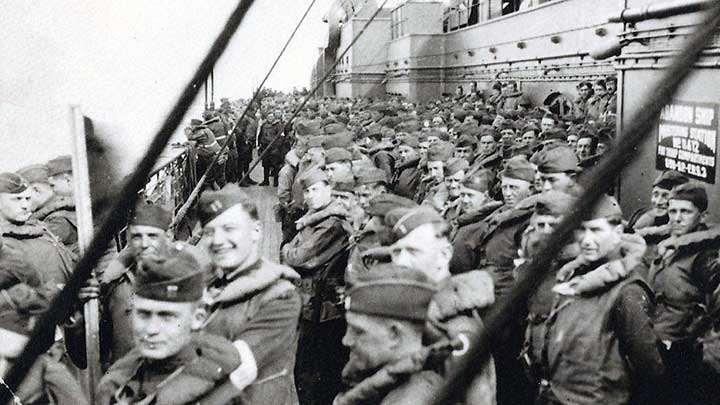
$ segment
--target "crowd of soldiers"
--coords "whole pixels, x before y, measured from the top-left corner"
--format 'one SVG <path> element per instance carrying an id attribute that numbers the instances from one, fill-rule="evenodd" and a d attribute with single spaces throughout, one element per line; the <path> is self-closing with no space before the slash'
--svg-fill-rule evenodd
<path id="1" fill-rule="evenodd" d="M 220 109 L 209 109 L 185 130 L 201 174 L 218 158 L 194 210 L 201 234 L 197 245 L 171 238 L 172 212 L 142 201 L 129 216 L 126 246 L 119 252 L 110 251 L 98 268 L 98 279 L 81 289 L 74 312 L 56 334 L 47 335 L 47 351 L 15 394 L 23 404 L 51 403 L 81 405 L 88 402 L 77 378 L 87 365 L 82 304 L 97 298 L 101 302 L 100 347 L 104 374 L 97 388 L 97 404 L 420 404 L 429 402 L 467 353 L 486 316 L 504 302 L 515 285 L 527 277 L 531 259 L 543 253 L 544 243 L 583 191 L 584 181 L 615 143 L 615 80 L 611 78 L 581 83 L 572 108 L 535 107 L 514 82 L 494 83 L 487 93 L 474 88 L 424 103 L 411 103 L 400 98 L 360 99 L 307 98 L 299 94 L 267 96 L 240 120 L 247 103 L 223 100 Z M 581 213 L 583 221 L 530 296 L 504 329 L 491 331 L 491 355 L 472 382 L 452 401 L 467 404 L 707 404 L 716 402 L 720 368 L 720 228 L 706 222 L 709 200 L 704 186 L 675 171 L 661 172 L 652 186 L 649 208 L 624 214 L 610 188 L 592 210 Z M 62 157 L 0 176 L 0 374 L 4 373 L 26 344 L 36 320 L 68 278 L 78 254 L 70 157 Z M 256 145 L 263 164 L 262 184 L 277 186 L 275 218 L 283 226 L 279 264 L 260 256 L 266 231 L 255 201 L 248 194 L 250 165 Z"/>

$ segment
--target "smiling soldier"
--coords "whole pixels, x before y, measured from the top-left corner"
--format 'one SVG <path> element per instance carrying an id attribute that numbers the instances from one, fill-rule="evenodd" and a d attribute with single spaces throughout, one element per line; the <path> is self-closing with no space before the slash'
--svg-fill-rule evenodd
<path id="1" fill-rule="evenodd" d="M 654 320 L 654 328 L 664 344 L 669 375 L 679 397 L 675 398 L 673 403 L 713 403 L 710 393 L 716 391 L 711 382 L 718 379 L 717 374 L 703 368 L 703 343 L 700 338 L 704 332 L 701 325 L 708 320 L 713 324 L 712 311 L 707 309 L 707 303 L 711 306 L 718 301 L 720 290 L 720 269 L 717 265 L 720 242 L 720 227 L 708 227 L 705 222 L 708 199 L 704 186 L 691 182 L 674 187 L 669 197 L 667 213 L 669 217 L 670 237 L 658 244 L 659 257 L 655 260 L 649 274 L 649 282 L 656 293 L 658 306 Z"/>
<path id="2" fill-rule="evenodd" d="M 641 262 L 643 248 L 627 245 L 627 239 L 623 239 L 622 213 L 617 202 L 611 197 L 603 196 L 593 211 L 586 214 L 575 235 L 580 251 L 579 256 L 562 267 L 557 271 L 551 315 L 544 322 L 530 326 L 530 334 L 544 337 L 531 351 L 540 354 L 534 366 L 538 373 L 539 404 L 629 404 L 632 396 L 641 403 L 656 403 L 644 397 L 658 391 L 656 383 L 662 378 L 663 366 L 650 318 L 653 305 L 650 289 L 634 270 Z"/>
<path id="3" fill-rule="evenodd" d="M 209 252 L 215 270 L 210 278 L 205 299 L 211 311 L 205 327 L 205 331 L 222 336 L 237 344 L 250 346 L 252 361 L 257 366 L 259 382 L 244 390 L 238 402 L 252 404 L 292 405 L 298 403 L 293 376 L 298 322 L 301 306 L 301 300 L 298 292 L 290 280 L 299 278 L 298 274 L 289 268 L 261 258 L 260 248 L 263 232 L 256 205 L 238 186 L 231 184 L 218 191 L 205 191 L 199 201 L 200 219 L 203 226 L 203 238 L 201 242 Z"/>

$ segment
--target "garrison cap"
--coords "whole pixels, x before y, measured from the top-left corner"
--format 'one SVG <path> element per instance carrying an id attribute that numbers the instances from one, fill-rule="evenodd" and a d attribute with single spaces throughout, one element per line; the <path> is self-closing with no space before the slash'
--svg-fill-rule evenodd
<path id="1" fill-rule="evenodd" d="M 48 183 L 49 173 L 47 166 L 43 164 L 32 164 L 34 165 L 27 166 L 17 171 L 18 176 L 19 175 L 29 183 Z"/>
<path id="2" fill-rule="evenodd" d="M 169 228 L 172 221 L 172 213 L 159 205 L 145 203 L 141 203 L 136 207 L 134 215 L 130 222 L 130 225 L 141 225 L 155 227 L 167 231 Z"/>
<path id="3" fill-rule="evenodd" d="M 660 174 L 654 181 L 653 186 L 655 186 L 667 190 L 671 190 L 675 187 L 682 184 L 689 182 L 689 178 L 679 172 L 672 170 L 667 170 Z"/>
<path id="4" fill-rule="evenodd" d="M 456 109 L 458 110 L 454 110 L 453 113 L 454 116 L 458 121 L 463 122 L 466 117 L 467 117 L 468 113 L 466 110 L 460 109 Z"/>
<path id="5" fill-rule="evenodd" d="M 299 121 L 295 126 L 296 134 L 300 136 L 315 135 L 322 135 L 322 130 L 320 127 L 320 123 L 316 121 Z"/>
<path id="6" fill-rule="evenodd" d="M 329 184 L 329 180 L 326 173 L 318 167 L 313 167 L 309 169 L 301 176 L 300 181 L 302 188 L 305 189 L 315 184 L 320 182 L 324 182 Z"/>
<path id="7" fill-rule="evenodd" d="M 377 183 L 381 183 L 388 184 L 387 173 L 383 170 L 375 167 L 371 167 L 366 169 L 358 171 L 356 175 L 356 181 L 357 185 L 364 185 Z"/>
<path id="8" fill-rule="evenodd" d="M 563 145 L 549 149 L 545 149 L 538 153 L 534 159 L 539 171 L 543 173 L 556 173 L 577 172 L 581 171 L 578 159 L 572 148 Z"/>
<path id="9" fill-rule="evenodd" d="M 492 170 L 488 169 L 481 169 L 472 175 L 465 178 L 463 182 L 463 186 L 470 189 L 481 192 L 486 192 L 490 191 L 495 180 L 495 176 Z"/>
<path id="10" fill-rule="evenodd" d="M 346 162 L 344 161 L 351 162 L 352 160 L 352 154 L 348 150 L 341 148 L 336 147 L 327 150 L 325 156 L 325 162 L 326 164 L 338 162 Z"/>
<path id="11" fill-rule="evenodd" d="M 25 191 L 28 187 L 26 180 L 19 175 L 14 173 L 0 173 L 0 193 L 4 193 L 17 194 Z"/>
<path id="12" fill-rule="evenodd" d="M 416 137 L 409 135 L 403 137 L 399 138 L 398 143 L 399 141 L 398 146 L 403 145 L 410 146 L 408 147 L 414 148 L 418 148 L 419 146 L 419 139 Z"/>
<path id="13" fill-rule="evenodd" d="M 546 191 L 537 195 L 534 206 L 534 213 L 541 215 L 548 215 L 559 216 L 569 213 L 570 209 L 577 199 L 577 197 L 561 191 L 549 190 L 551 191 Z"/>
<path id="14" fill-rule="evenodd" d="M 427 161 L 440 161 L 445 162 L 453 156 L 454 149 L 453 145 L 447 142 L 436 142 L 429 147 L 427 153 Z"/>
<path id="15" fill-rule="evenodd" d="M 477 143 L 477 139 L 474 137 L 470 135 L 465 134 L 460 137 L 457 142 L 457 147 L 469 147 L 473 148 L 475 147 Z"/>
<path id="16" fill-rule="evenodd" d="M 558 128 L 552 128 L 545 131 L 540 134 L 540 138 L 544 141 L 556 140 L 559 141 L 566 141 L 568 134 L 565 130 Z"/>
<path id="17" fill-rule="evenodd" d="M 232 183 L 225 186 L 221 189 L 217 191 L 210 190 L 204 191 L 200 197 L 198 204 L 199 217 L 202 225 L 204 225 L 211 221 L 229 209 L 239 204 L 246 204 L 251 200 L 238 185 Z"/>
<path id="18" fill-rule="evenodd" d="M 591 212 L 583 214 L 583 220 L 591 220 L 604 218 L 609 219 L 618 219 L 622 218 L 622 211 L 616 199 L 615 198 L 604 194 L 595 205 Z"/>
<path id="19" fill-rule="evenodd" d="M 65 155 L 57 157 L 51 160 L 46 164 L 49 172 L 49 176 L 53 176 L 65 173 L 72 173 L 72 161 L 70 155 Z"/>
<path id="20" fill-rule="evenodd" d="M 353 138 L 352 133 L 346 131 L 326 136 L 323 141 L 323 145 L 326 149 L 337 148 L 350 148 L 353 144 Z"/>
<path id="21" fill-rule="evenodd" d="M 478 140 L 479 139 L 486 136 L 490 136 L 496 141 L 500 139 L 500 136 L 498 132 L 494 127 L 486 125 L 484 125 L 480 127 L 480 132 L 478 136 Z"/>
<path id="22" fill-rule="evenodd" d="M 382 126 L 377 123 L 374 122 L 369 125 L 365 127 L 365 135 L 370 137 L 383 134 L 382 133 Z"/>
<path id="23" fill-rule="evenodd" d="M 396 125 L 395 130 L 399 132 L 412 132 L 420 130 L 420 125 L 418 121 L 416 120 L 408 120 L 400 123 Z"/>
<path id="24" fill-rule="evenodd" d="M 506 160 L 505 167 L 498 175 L 498 177 L 504 177 L 522 180 L 533 183 L 535 178 L 535 168 L 522 156 L 516 156 Z"/>
<path id="25" fill-rule="evenodd" d="M 164 254 L 142 259 L 138 268 L 134 289 L 138 296 L 158 301 L 177 302 L 195 302 L 202 298 L 204 286 L 204 273 L 194 256 L 180 244 L 175 244 L 172 248 L 167 250 Z"/>
<path id="26" fill-rule="evenodd" d="M 672 189 L 670 199 L 689 201 L 703 213 L 708 208 L 708 199 L 705 187 L 699 183 L 694 181 L 681 184 Z"/>
<path id="27" fill-rule="evenodd" d="M 333 182 L 332 187 L 332 193 L 346 193 L 353 194 L 354 192 L 355 183 L 353 179 L 348 180 L 344 179 L 340 181 Z"/>
<path id="28" fill-rule="evenodd" d="M 59 290 L 49 285 L 43 285 L 39 287 L 32 287 L 24 283 L 21 283 L 5 289 L 0 296 L 0 328 L 14 332 L 24 336 L 29 336 L 33 328 L 33 318 L 42 314 L 49 308 L 51 299 Z"/>
<path id="29" fill-rule="evenodd" d="M 324 140 L 324 136 L 318 135 L 316 136 L 312 136 L 307 140 L 306 144 L 308 148 L 323 148 Z"/>
<path id="30" fill-rule="evenodd" d="M 461 123 L 462 124 L 456 128 L 456 132 L 463 135 L 468 135 L 474 138 L 475 137 L 480 134 L 481 130 L 479 126 L 474 122 Z"/>
<path id="31" fill-rule="evenodd" d="M 406 236 L 411 232 L 421 226 L 427 224 L 435 224 L 447 226 L 445 221 L 435 210 L 423 206 L 414 208 L 396 208 L 386 213 L 385 218 L 385 223 L 391 230 L 391 235 L 393 243 L 401 239 Z"/>
<path id="32" fill-rule="evenodd" d="M 428 138 L 432 136 L 440 139 L 445 141 L 450 138 L 449 137 L 448 133 L 437 129 L 436 128 L 432 128 L 427 131 L 426 131 Z"/>
<path id="33" fill-rule="evenodd" d="M 469 164 L 465 159 L 459 158 L 450 158 L 447 163 L 445 167 L 445 172 L 444 174 L 446 177 L 451 176 L 461 171 L 469 169 Z"/>
<path id="34" fill-rule="evenodd" d="M 336 134 L 347 131 L 347 129 L 345 125 L 341 123 L 333 122 L 335 123 L 331 123 L 324 126 L 323 130 L 325 134 Z"/>
<path id="35" fill-rule="evenodd" d="M 385 318 L 390 318 L 415 322 L 425 322 L 427 318 L 428 308 L 436 290 L 434 286 L 428 282 L 402 278 L 394 274 L 370 281 L 360 281 L 346 293 L 345 309 L 349 312 Z"/>
<path id="36" fill-rule="evenodd" d="M 529 157 L 534 154 L 534 150 L 535 145 L 528 143 L 522 143 L 514 145 L 510 148 L 510 152 L 512 156 L 516 156 L 523 155 Z"/>
<path id="37" fill-rule="evenodd" d="M 369 202 L 369 206 L 366 211 L 367 214 L 371 216 L 385 216 L 387 213 L 396 208 L 414 208 L 419 206 L 415 202 L 407 198 L 390 193 L 383 193 L 372 198 Z"/>

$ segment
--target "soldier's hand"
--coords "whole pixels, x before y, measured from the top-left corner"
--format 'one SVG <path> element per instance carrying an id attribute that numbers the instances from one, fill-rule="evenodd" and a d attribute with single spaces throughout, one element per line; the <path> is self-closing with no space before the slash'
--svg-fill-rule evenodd
<path id="1" fill-rule="evenodd" d="M 241 357 L 241 365 L 232 372 L 229 376 L 229 378 L 234 387 L 240 391 L 244 390 L 248 386 L 254 382 L 257 378 L 257 364 L 253 354 L 248 344 L 242 340 L 238 340 L 233 343 Z"/>
<path id="2" fill-rule="evenodd" d="M 81 288 L 78 294 L 78 297 L 83 303 L 100 297 L 101 289 L 100 283 L 95 277 L 91 277 L 85 286 Z"/>

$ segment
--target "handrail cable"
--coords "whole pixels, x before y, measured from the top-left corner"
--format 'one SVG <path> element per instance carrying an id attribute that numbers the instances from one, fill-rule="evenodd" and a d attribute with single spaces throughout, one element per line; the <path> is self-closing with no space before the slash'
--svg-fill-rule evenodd
<path id="1" fill-rule="evenodd" d="M 312 0 L 305 12 L 300 19 L 270 68 L 255 91 L 251 99 L 246 106 L 241 115 L 235 122 L 220 150 L 214 157 L 200 178 L 192 191 L 186 200 L 174 216 L 169 229 L 175 229 L 185 216 L 200 192 L 210 172 L 214 167 L 221 154 L 228 146 L 232 136 L 251 108 L 261 93 L 261 90 L 299 29 L 317 0 Z M 242 181 L 246 181 L 245 176 Z"/>
<path id="2" fill-rule="evenodd" d="M 651 132 L 663 107 L 672 100 L 673 95 L 691 71 L 695 62 L 720 23 L 720 3 L 709 10 L 682 52 L 675 59 L 673 64 L 666 70 L 646 97 L 650 102 L 642 104 L 628 121 L 628 125 L 622 132 L 617 146 L 592 174 L 588 181 L 584 192 L 565 218 L 561 222 L 530 263 L 527 270 L 507 296 L 498 302 L 485 319 L 486 329 L 472 337 L 468 353 L 461 358 L 457 368 L 452 370 L 429 404 L 438 405 L 450 403 L 452 398 L 461 398 L 477 374 L 481 372 L 488 358 L 490 350 L 490 343 L 513 318 L 528 297 L 535 289 L 551 266 L 554 259 L 580 224 L 584 213 L 590 212 L 613 182 L 607 182 L 607 178 L 617 178 L 625 166 L 634 159 L 635 149 Z"/>
<path id="3" fill-rule="evenodd" d="M 86 252 L 80 260 L 63 289 L 54 297 L 48 310 L 40 316 L 38 322 L 22 352 L 4 379 L 7 389 L 0 389 L 0 404 L 5 404 L 13 400 L 13 395 L 39 356 L 47 350 L 47 339 L 54 335 L 55 327 L 66 319 L 76 301 L 79 291 L 85 284 L 109 243 L 113 240 L 115 234 L 124 224 L 123 215 L 109 215 L 96 232 Z M 135 204 L 138 196 L 137 192 L 142 186 L 158 158 L 164 150 L 168 142 L 196 97 L 203 82 L 208 76 L 214 65 L 226 49 L 232 37 L 237 30 L 255 0 L 241 0 L 228 19 L 203 60 L 165 119 L 144 156 L 123 187 L 116 201 L 111 208 L 111 212 L 128 212 Z"/>

